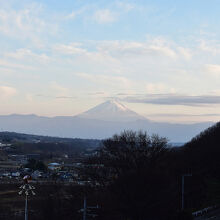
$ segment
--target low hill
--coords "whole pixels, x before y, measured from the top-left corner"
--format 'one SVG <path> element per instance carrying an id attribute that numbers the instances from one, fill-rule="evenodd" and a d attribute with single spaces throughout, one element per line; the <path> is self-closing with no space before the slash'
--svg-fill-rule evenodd
<path id="1" fill-rule="evenodd" d="M 18 142 L 37 143 L 41 142 L 44 143 L 78 143 L 85 144 L 88 146 L 92 147 L 96 147 L 99 145 L 100 141 L 101 140 L 93 139 L 89 139 L 71 138 L 65 138 L 49 136 L 37 135 L 32 134 L 28 134 L 12 132 L 0 132 L 0 141 L 5 142 Z"/>
<path id="2" fill-rule="evenodd" d="M 191 140 L 191 141 L 185 144 L 184 147 L 185 152 L 187 155 L 187 160 L 188 166 L 190 166 L 195 170 L 206 175 L 218 177 L 220 177 L 220 122 L 202 132 Z"/>
<path id="3" fill-rule="evenodd" d="M 13 154 L 39 154 L 43 155 L 54 154 L 59 155 L 66 154 L 70 154 L 70 155 L 78 153 L 83 152 L 97 148 L 100 144 L 101 140 L 83 139 L 74 138 L 76 139 L 67 138 L 63 138 L 46 136 L 41 136 L 28 134 L 24 134 L 12 132 L 0 132 L 0 142 L 3 143 L 10 143 L 11 147 L 7 150 L 8 153 Z"/>
<path id="4" fill-rule="evenodd" d="M 187 147 L 197 147 L 202 148 L 200 147 L 210 148 L 208 147 L 212 148 L 218 145 L 219 147 L 220 141 L 220 122 L 218 122 L 218 123 L 210 127 L 195 137 L 189 142 L 184 146 Z"/>
<path id="5" fill-rule="evenodd" d="M 196 185 L 190 183 L 188 187 L 190 188 L 195 187 L 195 190 L 190 192 L 192 196 L 195 195 L 199 195 L 201 199 L 200 200 L 200 205 L 198 206 L 200 209 L 206 207 L 220 204 L 220 143 L 220 122 L 210 127 L 202 132 L 187 143 L 175 155 L 177 158 L 175 161 L 177 167 L 179 167 L 178 173 L 186 174 L 189 173 L 193 175 L 186 180 L 190 182 L 190 179 L 197 179 Z M 194 202 L 199 204 L 198 199 Z"/>

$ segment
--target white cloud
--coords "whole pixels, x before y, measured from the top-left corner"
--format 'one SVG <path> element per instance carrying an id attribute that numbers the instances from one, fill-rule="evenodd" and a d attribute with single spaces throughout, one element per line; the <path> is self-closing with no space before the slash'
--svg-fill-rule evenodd
<path id="1" fill-rule="evenodd" d="M 23 69 L 32 70 L 35 69 L 31 66 L 30 66 L 23 64 L 18 64 L 4 59 L 0 59 L 0 68 L 1 66 L 15 69 Z"/>
<path id="2" fill-rule="evenodd" d="M 29 102 L 33 102 L 34 101 L 33 96 L 33 95 L 28 93 L 28 94 L 25 95 L 26 100 Z"/>
<path id="3" fill-rule="evenodd" d="M 198 48 L 202 51 L 210 53 L 213 55 L 216 55 L 220 53 L 220 44 L 218 42 L 214 41 L 201 39 L 200 41 L 199 39 L 199 46 Z"/>
<path id="4" fill-rule="evenodd" d="M 116 2 L 116 6 L 117 6 L 121 9 L 127 12 L 128 12 L 135 8 L 137 6 L 135 5 L 127 2 L 117 1 Z"/>
<path id="5" fill-rule="evenodd" d="M 84 21 L 89 22 L 94 21 L 100 24 L 112 23 L 116 21 L 120 16 L 130 12 L 132 10 L 136 8 L 138 8 L 136 4 L 120 1 L 116 1 L 112 2 L 109 2 L 109 3 L 106 8 L 100 8 L 95 4 L 88 4 L 69 13 L 65 16 L 64 15 L 64 20 L 72 20 L 80 16 Z"/>
<path id="6" fill-rule="evenodd" d="M 190 49 L 178 46 L 167 41 L 163 39 L 155 39 L 142 42 L 134 41 L 117 41 L 119 40 L 112 41 L 108 41 L 88 42 L 83 44 L 78 42 L 74 42 L 69 44 L 58 44 L 53 47 L 55 51 L 62 54 L 71 55 L 85 56 L 85 58 L 93 61 L 97 61 L 99 60 L 103 61 L 107 60 L 113 62 L 119 62 L 125 59 L 132 59 L 139 60 L 142 62 L 146 62 L 146 59 L 149 58 L 156 61 L 163 61 L 160 59 L 166 57 L 171 60 L 176 60 L 177 58 L 182 59 L 190 60 L 192 57 L 192 52 Z"/>
<path id="7" fill-rule="evenodd" d="M 115 22 L 117 18 L 117 14 L 113 12 L 108 9 L 100 9 L 102 10 L 98 10 L 94 13 L 93 18 L 97 23 L 102 24 Z"/>
<path id="8" fill-rule="evenodd" d="M 0 98 L 6 99 L 11 97 L 15 96 L 17 92 L 15 88 L 7 86 L 0 86 Z"/>
<path id="9" fill-rule="evenodd" d="M 193 106 L 201 106 L 208 105 L 206 106 L 220 104 L 220 96 L 214 95 L 199 95 L 195 96 L 189 95 L 183 95 L 179 94 L 175 93 L 177 94 L 149 94 L 141 96 L 129 96 L 122 98 L 122 101 L 125 101 L 133 103 L 142 103 L 158 105 L 174 105 Z"/>
<path id="10" fill-rule="evenodd" d="M 48 62 L 50 58 L 45 54 L 41 53 L 43 54 L 39 54 L 33 53 L 30 49 L 22 48 L 20 49 L 18 49 L 14 52 L 10 52 L 5 54 L 6 57 L 14 58 L 20 60 L 25 59 L 27 62 L 27 58 L 29 60 L 34 60 L 39 61 Z"/>
<path id="11" fill-rule="evenodd" d="M 207 72 L 215 77 L 220 77 L 220 65 L 207 64 L 206 67 Z"/>
<path id="12" fill-rule="evenodd" d="M 67 45 L 63 44 L 55 45 L 54 48 L 54 50 L 59 52 L 63 54 L 76 55 L 86 54 L 88 53 L 87 50 L 80 47 L 82 45 L 79 43 L 72 43 Z"/>
<path id="13" fill-rule="evenodd" d="M 146 83 L 146 89 L 147 93 L 151 94 L 155 94 L 170 93 L 174 93 L 176 92 L 174 88 L 171 88 L 167 85 L 163 83 Z"/>
<path id="14" fill-rule="evenodd" d="M 53 49 L 58 57 L 59 55 L 63 60 L 63 54 L 71 56 L 70 57 L 70 59 L 64 59 L 69 62 L 67 63 L 73 65 L 74 62 L 77 62 L 77 65 L 82 64 L 82 67 L 85 67 L 86 65 L 93 66 L 93 68 L 101 68 L 104 66 L 108 66 L 108 69 L 115 69 L 120 72 L 120 68 L 118 59 L 117 59 L 106 52 L 101 50 L 96 46 L 92 50 L 85 47 L 89 45 L 81 45 L 83 44 L 77 42 L 73 42 L 73 43 L 68 44 L 64 44 L 54 45 Z M 78 58 L 76 59 L 72 60 L 73 56 Z"/>
<path id="15" fill-rule="evenodd" d="M 104 87 L 108 86 L 113 87 L 122 88 L 126 88 L 128 89 L 132 87 L 134 83 L 130 80 L 125 77 L 120 76 L 116 76 L 100 75 L 95 75 L 84 73 L 77 73 L 76 75 L 80 77 L 85 79 L 103 86 Z"/>
<path id="16" fill-rule="evenodd" d="M 140 42 L 130 41 L 132 42 L 126 41 L 106 41 L 102 43 L 101 43 L 99 47 L 99 49 L 105 52 L 109 53 L 114 56 L 125 56 L 129 57 L 136 56 L 134 57 L 141 56 L 165 56 L 173 58 L 176 58 L 177 55 L 175 51 L 168 45 L 165 44 L 167 43 L 160 41 L 162 42 L 154 41 Z"/>
<path id="17" fill-rule="evenodd" d="M 75 18 L 76 14 L 76 13 L 72 11 L 72 12 L 65 17 L 66 20 L 71 20 Z"/>
<path id="18" fill-rule="evenodd" d="M 21 9 L 15 10 L 11 7 L 4 7 L 2 6 L 0 10 L 0 32 L 10 37 L 15 39 L 30 40 L 36 44 L 40 44 L 42 40 L 42 35 L 48 35 L 52 34 L 54 35 L 57 31 L 57 27 L 54 23 L 50 22 L 50 23 L 44 19 L 43 18 L 43 6 L 40 4 L 33 3 L 35 4 L 30 4 L 26 6 Z"/>
<path id="19" fill-rule="evenodd" d="M 53 82 L 50 82 L 49 87 L 53 92 L 53 97 L 55 93 L 56 96 L 68 96 L 69 94 L 69 89 L 63 86 L 62 86 L 56 82 L 55 81 L 51 81 Z"/>
<path id="20" fill-rule="evenodd" d="M 212 95 L 216 95 L 220 96 L 220 89 L 216 89 L 214 90 L 213 90 L 209 93 Z"/>
<path id="21" fill-rule="evenodd" d="M 187 60 L 190 60 L 192 57 L 192 52 L 189 48 L 179 47 L 177 49 L 180 54 Z"/>

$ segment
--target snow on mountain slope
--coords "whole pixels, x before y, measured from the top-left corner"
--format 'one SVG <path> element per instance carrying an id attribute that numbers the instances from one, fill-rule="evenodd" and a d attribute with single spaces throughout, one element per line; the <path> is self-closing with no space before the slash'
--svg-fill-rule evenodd
<path id="1" fill-rule="evenodd" d="M 94 119 L 106 121 L 124 121 L 124 122 L 140 120 L 147 120 L 147 119 L 133 111 L 129 109 L 122 104 L 117 101 L 113 100 L 111 100 L 103 103 L 83 113 L 78 115 L 77 117 L 88 119 Z"/>

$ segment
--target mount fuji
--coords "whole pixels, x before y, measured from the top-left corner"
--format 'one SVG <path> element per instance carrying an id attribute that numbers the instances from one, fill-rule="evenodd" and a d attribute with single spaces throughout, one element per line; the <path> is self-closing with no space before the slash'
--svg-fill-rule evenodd
<path id="1" fill-rule="evenodd" d="M 129 109 L 122 104 L 114 100 L 109 100 L 111 101 L 107 101 L 91 109 L 79 115 L 78 116 L 78 117 L 86 119 L 94 119 L 106 121 L 124 121 L 124 122 L 140 120 L 147 120 L 144 117 Z"/>
<path id="2" fill-rule="evenodd" d="M 0 127 L 1 131 L 5 131 L 30 134 L 62 137 L 79 138 L 84 138 L 101 139 L 111 137 L 114 133 L 119 133 L 124 130 L 141 130 L 146 131 L 150 134 L 155 133 L 168 138 L 172 142 L 186 142 L 199 133 L 213 124 L 210 122 L 191 124 L 182 124 L 160 123 L 151 121 L 124 106 L 124 105 L 116 101 L 107 101 L 85 112 L 75 116 L 44 117 L 35 115 L 19 115 L 17 114 L 0 116 Z"/>

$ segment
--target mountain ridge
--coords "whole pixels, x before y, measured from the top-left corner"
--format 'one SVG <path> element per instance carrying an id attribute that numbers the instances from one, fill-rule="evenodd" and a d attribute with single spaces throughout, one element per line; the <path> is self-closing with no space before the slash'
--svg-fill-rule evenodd
<path id="1" fill-rule="evenodd" d="M 98 116 L 99 117 L 79 117 L 79 115 L 73 116 L 63 116 L 49 117 L 33 115 L 20 115 L 16 114 L 16 117 L 11 115 L 5 116 L 0 116 L 0 130 L 5 131 L 41 135 L 63 137 L 70 138 L 101 139 L 110 137 L 116 133 L 119 133 L 124 130 L 141 130 L 146 131 L 150 134 L 156 133 L 167 138 L 173 142 L 184 142 L 188 141 L 203 130 L 215 123 L 208 122 L 191 124 L 176 124 L 157 122 L 151 121 L 131 111 L 124 106 L 116 105 L 116 112 L 121 113 L 117 116 L 121 120 L 104 120 Z M 87 115 L 92 112 L 94 112 L 94 108 L 87 111 Z M 122 114 L 124 111 L 128 114 L 123 118 Z M 110 110 L 113 104 L 110 101 Z M 111 116 L 116 114 L 114 112 Z"/>

